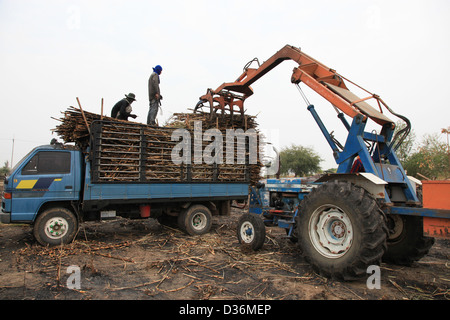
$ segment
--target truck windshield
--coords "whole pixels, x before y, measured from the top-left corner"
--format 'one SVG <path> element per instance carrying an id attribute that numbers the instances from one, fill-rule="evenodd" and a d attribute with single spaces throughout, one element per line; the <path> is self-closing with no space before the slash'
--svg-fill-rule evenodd
<path id="1" fill-rule="evenodd" d="M 22 175 L 47 174 L 65 174 L 70 173 L 70 156 L 71 158 L 70 152 L 60 151 L 40 151 L 34 155 L 22 169 Z"/>
<path id="2" fill-rule="evenodd" d="M 30 152 L 25 155 L 12 169 L 11 172 L 11 175 L 18 167 L 22 165 L 22 164 L 28 157 L 36 148 L 33 148 Z"/>

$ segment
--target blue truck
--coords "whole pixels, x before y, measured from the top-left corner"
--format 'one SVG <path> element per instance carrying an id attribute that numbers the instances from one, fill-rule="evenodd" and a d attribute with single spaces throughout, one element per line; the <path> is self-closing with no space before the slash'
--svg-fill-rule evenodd
<path id="1" fill-rule="evenodd" d="M 149 166 L 152 149 L 143 147 L 143 140 L 148 147 L 150 137 L 142 131 L 141 125 L 136 134 L 132 132 L 133 126 L 127 129 L 128 136 L 116 138 L 117 133 L 113 133 L 106 137 L 116 126 L 125 126 L 125 123 L 108 123 L 104 121 L 98 121 L 91 126 L 91 141 L 85 149 L 74 145 L 58 143 L 53 140 L 51 144 L 37 147 L 28 153 L 12 170 L 11 174 L 5 178 L 1 206 L 0 219 L 1 223 L 24 223 L 33 225 L 33 233 L 37 241 L 43 245 L 57 245 L 71 242 L 77 234 L 79 223 L 83 221 L 113 218 L 117 216 L 132 218 L 154 218 L 163 224 L 175 224 L 192 236 L 209 232 L 213 215 L 225 215 L 229 213 L 231 200 L 247 200 L 249 189 L 248 175 L 243 174 L 241 181 L 222 181 L 213 173 L 218 169 L 213 166 L 203 170 L 210 170 L 209 179 L 195 179 L 190 165 L 178 166 L 170 178 L 159 178 L 157 168 Z M 137 159 L 138 166 L 136 180 L 129 174 L 129 169 L 121 169 L 122 164 L 128 158 L 132 160 Z M 105 179 L 104 174 L 114 175 L 116 171 L 124 173 L 116 179 Z M 154 173 L 154 179 L 143 176 L 144 171 Z M 114 148 L 108 153 L 107 148 L 114 143 Z M 170 163 L 164 163 L 165 168 L 170 167 Z M 132 151 L 135 142 L 137 152 Z"/>

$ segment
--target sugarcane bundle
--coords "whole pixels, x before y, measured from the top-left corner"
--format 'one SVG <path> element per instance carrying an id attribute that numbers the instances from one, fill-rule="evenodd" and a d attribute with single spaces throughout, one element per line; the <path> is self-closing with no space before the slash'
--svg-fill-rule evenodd
<path id="1" fill-rule="evenodd" d="M 209 113 L 175 113 L 163 127 L 156 127 L 134 122 L 118 120 L 70 107 L 64 112 L 64 116 L 59 119 L 60 123 L 53 131 L 61 137 L 65 143 L 74 143 L 84 150 L 89 150 L 94 182 L 111 182 L 118 181 L 135 182 L 158 181 L 187 182 L 193 181 L 200 182 L 244 182 L 256 183 L 260 178 L 259 174 L 262 165 L 258 156 L 256 161 L 248 162 L 250 138 L 245 145 L 235 143 L 230 147 L 213 149 L 212 154 L 208 154 L 212 144 L 211 139 L 206 139 L 202 137 L 212 129 L 219 135 L 226 136 L 228 130 L 240 129 L 244 131 L 253 130 L 257 138 L 252 142 L 258 144 L 252 150 L 258 153 L 261 143 L 257 128 L 256 118 L 252 116 L 241 117 L 228 115 L 219 115 L 211 121 Z M 183 135 L 188 134 L 189 138 L 189 152 L 190 158 L 186 158 L 182 163 L 176 163 L 173 158 L 180 155 L 175 151 L 181 142 L 174 140 L 177 130 L 184 130 Z M 222 160 L 211 163 L 204 161 L 206 157 Z"/>

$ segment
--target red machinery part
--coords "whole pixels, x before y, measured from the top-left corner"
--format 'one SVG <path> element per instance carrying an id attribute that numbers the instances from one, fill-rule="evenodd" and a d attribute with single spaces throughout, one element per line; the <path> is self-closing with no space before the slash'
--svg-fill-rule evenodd
<path id="1" fill-rule="evenodd" d="M 142 218 L 146 218 L 150 217 L 151 207 L 150 205 L 144 205 L 140 206 L 140 215 Z"/>
<path id="2" fill-rule="evenodd" d="M 423 195 L 423 207 L 428 208 L 450 210 L 450 181 L 422 181 Z M 450 219 L 440 218 L 424 217 L 423 222 L 424 234 L 434 237 L 450 239 Z"/>

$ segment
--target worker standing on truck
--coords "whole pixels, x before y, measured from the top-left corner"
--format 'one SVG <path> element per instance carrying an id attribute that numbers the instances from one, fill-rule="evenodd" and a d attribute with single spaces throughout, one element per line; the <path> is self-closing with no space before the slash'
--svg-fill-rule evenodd
<path id="1" fill-rule="evenodd" d="M 160 75 L 162 71 L 162 66 L 158 65 L 153 68 L 153 72 L 150 76 L 148 83 L 149 97 L 149 110 L 147 120 L 147 124 L 152 125 L 156 125 L 156 118 L 158 111 L 159 106 L 160 108 L 162 97 L 160 91 L 159 85 L 160 81 Z"/>
<path id="2" fill-rule="evenodd" d="M 113 108 L 112 107 L 111 116 L 112 118 L 116 118 L 122 120 L 128 120 L 128 117 L 132 117 L 134 120 L 137 116 L 133 114 L 131 114 L 132 110 L 131 104 L 136 100 L 135 98 L 135 94 L 131 93 L 127 94 L 129 95 L 125 95 L 126 98 L 124 98 L 115 104 Z"/>

